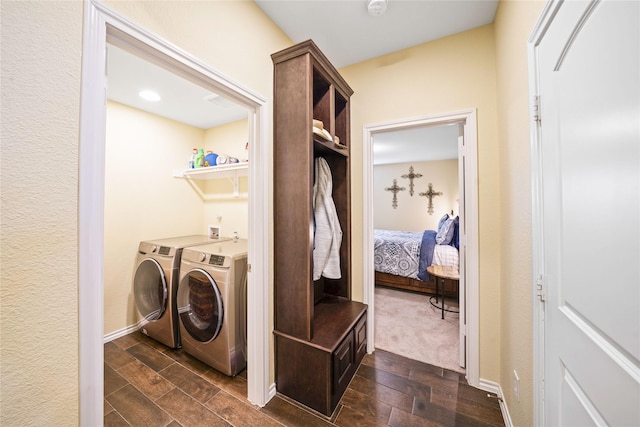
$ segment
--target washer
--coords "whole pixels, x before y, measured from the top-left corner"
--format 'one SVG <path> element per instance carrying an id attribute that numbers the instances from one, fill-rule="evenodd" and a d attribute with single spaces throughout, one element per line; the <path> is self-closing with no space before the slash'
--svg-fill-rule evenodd
<path id="1" fill-rule="evenodd" d="M 177 296 L 177 306 L 179 319 L 179 328 L 184 351 L 208 365 L 228 376 L 234 376 L 246 368 L 246 324 L 247 284 L 247 239 L 235 239 L 234 240 L 184 249 L 181 263 Z"/>
<path id="2" fill-rule="evenodd" d="M 185 236 L 152 240 L 140 242 L 136 258 L 133 276 L 133 290 L 136 308 L 142 321 L 141 332 L 169 347 L 180 348 L 180 341 L 175 300 L 181 255 L 183 247 L 208 244 L 232 239 L 224 238 L 212 239 L 205 235 L 191 235 Z"/>

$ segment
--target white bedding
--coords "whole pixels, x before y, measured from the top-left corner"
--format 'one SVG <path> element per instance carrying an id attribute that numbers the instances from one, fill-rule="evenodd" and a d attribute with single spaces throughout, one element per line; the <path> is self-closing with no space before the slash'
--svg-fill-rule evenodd
<path id="1" fill-rule="evenodd" d="M 435 245 L 433 257 L 432 261 L 432 265 L 459 266 L 459 254 L 458 250 L 454 247 L 449 245 Z"/>

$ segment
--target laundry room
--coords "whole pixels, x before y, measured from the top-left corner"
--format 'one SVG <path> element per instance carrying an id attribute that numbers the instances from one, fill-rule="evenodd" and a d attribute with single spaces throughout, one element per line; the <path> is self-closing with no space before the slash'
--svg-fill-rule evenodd
<path id="1" fill-rule="evenodd" d="M 138 247 L 142 241 L 180 236 L 217 234 L 221 236 L 246 239 L 248 234 L 248 153 L 247 148 L 248 132 L 247 111 L 202 87 L 187 81 L 110 44 L 108 58 L 108 91 L 105 152 L 104 247 L 104 333 L 106 338 L 114 338 L 138 329 L 140 317 L 137 312 L 132 285 Z M 208 167 L 191 168 L 195 151 L 210 152 L 208 159 L 217 163 Z M 145 87 L 156 91 L 161 98 L 160 102 L 141 99 L 138 93 L 142 79 L 149 79 Z M 163 104 L 170 108 L 158 109 Z"/>

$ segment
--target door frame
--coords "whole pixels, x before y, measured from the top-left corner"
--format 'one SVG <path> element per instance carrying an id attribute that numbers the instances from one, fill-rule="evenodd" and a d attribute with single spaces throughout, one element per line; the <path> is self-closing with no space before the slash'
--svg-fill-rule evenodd
<path id="1" fill-rule="evenodd" d="M 477 141 L 476 108 L 464 110 L 366 125 L 363 126 L 363 288 L 363 301 L 368 304 L 367 323 L 367 350 L 370 354 L 375 348 L 374 314 L 375 310 L 374 244 L 373 231 L 374 226 L 373 215 L 373 139 L 376 134 L 419 127 L 458 124 L 462 125 L 465 145 L 463 150 L 459 147 L 458 156 L 466 159 L 464 163 L 465 182 L 460 184 L 463 194 L 460 195 L 464 205 L 464 235 L 460 235 L 460 248 L 464 262 L 460 272 L 466 276 L 460 298 L 464 299 L 460 316 L 461 322 L 466 319 L 466 378 L 470 385 L 480 388 L 479 367 L 479 314 L 478 215 Z"/>
<path id="2" fill-rule="evenodd" d="M 537 53 L 537 49 L 563 1 L 552 0 L 546 4 L 536 24 L 528 41 L 528 73 L 530 136 L 530 151 L 532 206 L 532 274 L 531 281 L 533 323 L 533 425 L 544 425 L 546 417 L 546 411 L 544 397 L 544 373 L 545 369 L 544 358 L 545 350 L 544 293 L 542 278 L 544 273 L 544 268 L 542 206 L 542 177 L 541 135 L 538 125 L 539 74 Z"/>
<path id="3" fill-rule="evenodd" d="M 84 8 L 79 151 L 78 211 L 78 265 L 79 393 L 80 425 L 102 425 L 103 417 L 104 305 L 104 207 L 106 103 L 106 43 L 118 44 L 159 65 L 171 68 L 177 74 L 225 96 L 248 109 L 250 165 L 248 172 L 249 190 L 248 258 L 251 266 L 248 279 L 254 283 L 248 287 L 247 358 L 251 368 L 248 372 L 248 400 L 261 407 L 276 393 L 269 382 L 271 360 L 269 349 L 269 273 L 270 249 L 268 245 L 270 228 L 268 203 L 269 179 L 264 179 L 269 170 L 268 130 L 267 126 L 268 110 L 266 98 L 240 85 L 174 45 L 128 20 L 118 13 L 96 0 L 88 0 Z"/>

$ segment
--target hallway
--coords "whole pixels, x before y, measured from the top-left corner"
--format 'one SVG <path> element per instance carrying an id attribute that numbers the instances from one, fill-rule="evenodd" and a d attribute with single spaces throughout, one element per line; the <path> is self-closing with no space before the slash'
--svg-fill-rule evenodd
<path id="1" fill-rule="evenodd" d="M 405 358 L 380 350 L 366 356 L 331 419 L 315 414 L 278 394 L 263 408 L 254 407 L 246 400 L 247 390 L 246 371 L 233 378 L 223 375 L 194 359 L 181 350 L 170 349 L 138 332 L 104 344 L 105 372 L 104 426 L 186 426 L 331 426 L 505 426 L 496 396 L 470 386 L 461 374 Z"/>

